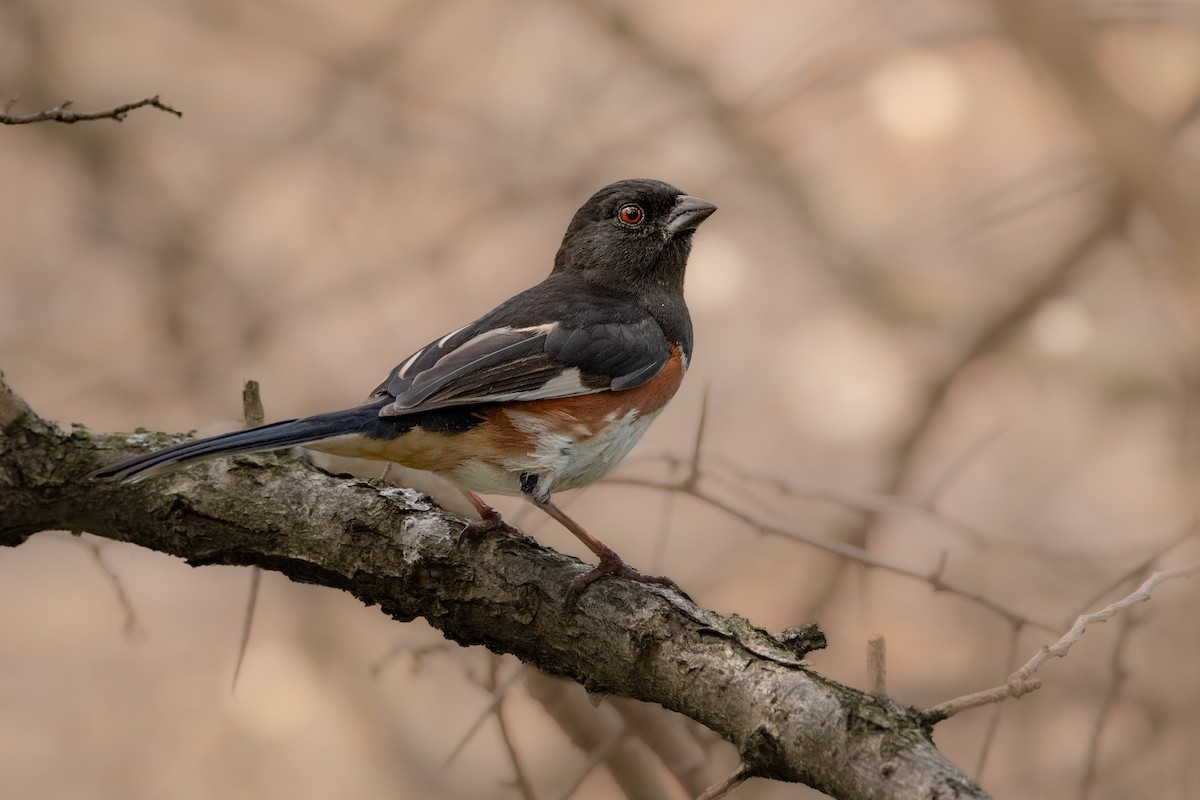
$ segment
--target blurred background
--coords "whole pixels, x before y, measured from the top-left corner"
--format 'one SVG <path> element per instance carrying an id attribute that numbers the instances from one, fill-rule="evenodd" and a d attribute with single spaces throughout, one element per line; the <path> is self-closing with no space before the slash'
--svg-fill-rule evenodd
<path id="1" fill-rule="evenodd" d="M 682 391 L 613 480 L 569 497 L 569 512 L 641 568 L 669 573 L 702 605 L 773 630 L 818 621 L 831 643 L 811 660 L 823 674 L 865 688 L 867 637 L 887 636 L 889 694 L 919 707 L 998 684 L 1081 613 L 1125 596 L 1153 570 L 1196 560 L 1200 303 L 1196 160 L 1200 147 L 1200 3 L 1192 2 L 692 2 L 311 2 L 0 1 L 0 99 L 21 95 L 13 115 L 74 101 L 84 111 L 158 94 L 184 117 L 142 108 L 124 121 L 0 129 L 0 370 L 42 416 L 103 430 L 194 430 L 238 422 L 243 380 L 260 380 L 269 420 L 357 404 L 400 358 L 544 277 L 571 214 L 598 187 L 624 177 L 660 177 L 721 207 L 698 233 L 686 287 L 696 329 L 696 356 Z M 608 701 L 597 707 L 507 658 L 451 645 L 421 622 L 399 625 L 343 594 L 266 575 L 237 690 L 230 689 L 251 572 L 205 567 L 91 537 L 49 532 L 0 556 L 0 796 L 7 798 L 687 798 L 737 765 L 729 746 L 659 710 Z M 997 797 L 1186 798 L 1200 795 L 1200 583 L 1174 580 L 1042 669 L 1043 689 L 1022 699 L 964 713 L 936 727 L 937 745 Z M 583 557 L 569 534 L 498 499 L 543 544 Z M 735 792 L 742 799 L 816 797 L 807 788 L 752 780 Z M 701 475 L 693 494 L 653 487 L 682 479 L 693 462 Z M 854 560 L 831 556 L 826 541 L 853 548 Z"/>

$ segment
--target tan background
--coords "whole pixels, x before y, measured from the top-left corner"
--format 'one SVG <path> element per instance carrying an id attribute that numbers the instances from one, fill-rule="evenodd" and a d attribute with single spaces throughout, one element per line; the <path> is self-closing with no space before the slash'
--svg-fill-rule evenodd
<path id="1" fill-rule="evenodd" d="M 660 177 L 721 206 L 698 234 L 687 286 L 697 332 L 695 363 L 682 391 L 619 476 L 661 478 L 669 473 L 652 455 L 690 453 L 706 386 L 710 403 L 703 449 L 708 489 L 760 518 L 806 535 L 865 544 L 872 553 L 945 578 L 1062 631 L 1082 605 L 1186 527 L 1196 514 L 1197 261 L 1141 209 L 1124 232 L 1096 221 L 1114 182 L 1088 102 L 1033 66 L 986 2 L 619 3 L 176 2 L 45 0 L 0 4 L 0 94 L 23 96 L 14 114 L 72 99 L 84 110 L 160 93 L 184 118 L 144 108 L 124 121 L 0 129 L 0 369 L 42 415 L 99 429 L 191 430 L 238 418 L 242 380 L 259 379 L 270 419 L 353 405 L 404 355 L 544 277 L 570 214 L 595 188 L 622 177 Z M 166 557 L 90 538 L 46 533 L 0 559 L 0 797 L 77 798 L 514 797 L 512 764 L 492 719 L 447 770 L 438 769 L 487 702 L 489 675 L 517 665 L 449 646 L 422 623 L 400 625 L 338 593 L 266 577 L 240 686 L 228 690 L 250 573 L 226 568 L 191 569 Z M 828 676 L 864 686 L 866 636 L 887 634 L 891 695 L 921 706 L 994 685 L 1056 634 L 1011 624 L 986 607 L 907 576 L 843 565 L 810 546 L 754 531 L 693 499 L 604 484 L 570 499 L 570 512 L 640 567 L 669 572 L 702 604 L 773 629 L 819 620 L 832 644 L 812 660 Z M 1200 794 L 1199 584 L 1167 583 L 1133 613 L 1090 632 L 1068 658 L 1043 668 L 1044 689 L 1019 701 L 966 713 L 937 727 L 937 744 L 999 798 L 1077 797 L 1091 757 L 1090 797 L 1188 798 Z M 1088 46 L 1107 87 L 1153 124 L 1173 125 L 1200 93 L 1200 9 L 1183 3 L 1087 5 Z M 617 796 L 604 769 L 583 777 L 585 759 L 517 682 L 504 706 L 513 744 L 538 798 Z M 898 451 L 930 403 L 928 392 L 984 330 L 999 330 L 995 345 L 958 375 L 907 463 L 903 496 L 914 501 L 863 536 L 865 496 L 839 508 L 800 491 L 890 492 Z M 1178 185 L 1194 191 L 1198 130 L 1185 124 L 1169 153 L 1132 137 L 1132 152 L 1163 158 Z M 1072 265 L 1062 292 L 1033 291 L 1091 229 L 1102 243 Z M 813 797 L 805 788 L 752 781 L 741 798 Z M 579 555 L 567 533 L 522 516 L 544 544 Z M 922 504 L 937 487 L 940 507 L 978 531 L 944 524 Z M 1200 552 L 1193 537 L 1156 563 L 1185 564 Z M 127 635 L 118 585 L 137 615 Z M 712 746 L 721 771 L 735 764 L 725 747 Z M 1116 182 L 1139 197 L 1135 172 Z"/>

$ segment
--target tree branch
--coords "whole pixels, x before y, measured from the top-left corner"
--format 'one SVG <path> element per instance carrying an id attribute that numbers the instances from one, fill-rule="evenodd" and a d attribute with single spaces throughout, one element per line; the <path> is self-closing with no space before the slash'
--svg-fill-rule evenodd
<path id="1" fill-rule="evenodd" d="M 174 555 L 194 566 L 213 564 L 252 565 L 280 572 L 294 580 L 342 589 L 402 622 L 421 616 L 454 641 L 513 655 L 549 673 L 569 677 L 591 690 L 655 702 L 693 718 L 736 745 L 748 775 L 802 783 L 840 798 L 978 798 L 987 796 L 937 751 L 918 712 L 840 685 L 806 668 L 800 658 L 823 644 L 819 631 L 785 642 L 735 616 L 728 619 L 701 609 L 674 592 L 617 580 L 605 581 L 583 596 L 573 611 L 564 606 L 565 589 L 584 566 L 520 536 L 492 535 L 460 548 L 455 544 L 462 520 L 437 508 L 420 494 L 329 474 L 299 460 L 275 456 L 226 458 L 133 485 L 86 481 L 82 476 L 114 456 L 161 446 L 178 438 L 156 433 L 93 434 L 77 426 L 68 432 L 36 416 L 0 378 L 0 545 L 17 546 L 40 530 L 85 531 Z"/>
<path id="2" fill-rule="evenodd" d="M 0 124 L 17 125 L 49 121 L 67 124 L 104 119 L 111 119 L 118 122 L 123 121 L 129 112 L 144 107 L 153 107 L 181 118 L 183 113 L 160 101 L 158 95 L 123 104 L 107 109 L 91 112 L 77 112 L 70 109 L 73 104 L 72 100 L 66 100 L 56 107 L 24 115 L 13 115 L 9 113 L 20 99 L 19 95 L 6 102 L 0 115 Z"/>
<path id="3" fill-rule="evenodd" d="M 950 700 L 928 709 L 926 713 L 931 720 L 938 721 L 972 708 L 1001 701 L 1010 697 L 1018 698 L 1041 687 L 1041 681 L 1034 676 L 1045 662 L 1054 657 L 1065 657 L 1071 648 L 1085 633 L 1089 625 L 1099 622 L 1104 622 L 1131 606 L 1149 600 L 1151 591 L 1161 582 L 1188 577 L 1200 572 L 1200 561 L 1171 569 L 1154 572 L 1132 593 L 1095 612 L 1078 616 L 1071 628 L 1052 645 L 1042 647 L 1019 669 L 1010 676 L 1005 684 Z"/>

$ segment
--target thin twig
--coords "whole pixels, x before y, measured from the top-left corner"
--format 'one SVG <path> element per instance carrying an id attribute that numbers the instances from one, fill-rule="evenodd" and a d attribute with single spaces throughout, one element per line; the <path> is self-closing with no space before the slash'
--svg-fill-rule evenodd
<path id="1" fill-rule="evenodd" d="M 1053 633 L 1060 628 L 1052 621 L 1021 611 L 1002 601 L 984 594 L 973 586 L 946 579 L 943 575 L 944 565 L 940 565 L 931 570 L 924 570 L 901 563 L 851 544 L 795 529 L 781 527 L 757 518 L 741 508 L 721 499 L 699 487 L 689 490 L 674 482 L 639 479 L 607 478 L 607 483 L 628 485 L 657 490 L 678 492 L 692 497 L 762 533 L 792 539 L 839 556 L 866 567 L 881 569 L 929 583 L 935 590 L 957 595 L 983 606 L 1010 622 L 1033 626 Z"/>
<path id="2" fill-rule="evenodd" d="M 511 686 L 524 672 L 524 665 L 518 664 L 517 668 L 507 677 L 493 686 L 489 702 L 479 713 L 442 764 L 440 769 L 445 770 L 458 757 L 481 727 L 483 723 L 500 705 L 506 693 Z"/>
<path id="3" fill-rule="evenodd" d="M 993 746 L 1001 717 L 1005 708 L 1004 704 L 995 704 L 987 726 L 974 773 L 975 780 L 980 780 Z M 1022 626 L 1018 625 L 1011 625 L 1004 674 L 1011 674 L 1015 669 L 1017 664 L 1019 640 Z"/>
<path id="4" fill-rule="evenodd" d="M 709 398 L 709 384 L 706 383 L 702 391 L 700 412 L 693 444 L 693 448 L 686 476 L 682 479 L 682 483 L 689 486 L 694 486 L 700 475 L 701 454 L 706 428 Z M 651 568 L 656 571 L 661 571 L 674 508 L 675 492 L 663 493 L 662 503 L 652 555 L 650 560 Z"/>
<path id="5" fill-rule="evenodd" d="M 0 117 L 0 124 L 17 125 L 49 121 L 70 124 L 86 121 L 110 119 L 121 123 L 131 111 L 144 107 L 153 107 L 181 118 L 183 113 L 160 101 L 158 95 L 123 104 L 111 108 L 90 112 L 77 112 L 70 109 L 73 104 L 71 100 L 64 101 L 56 107 L 24 115 L 10 115 L 10 111 L 21 98 L 18 94 L 6 103 Z"/>
<path id="6" fill-rule="evenodd" d="M 887 692 L 886 638 L 880 633 L 871 633 L 867 641 L 867 663 L 868 691 L 878 697 L 885 697 Z"/>
<path id="7" fill-rule="evenodd" d="M 992 6 L 1024 53 L 1032 59 L 1065 89 L 1063 96 L 1079 118 L 1081 132 L 1091 136 L 1109 173 L 1156 218 L 1183 258 L 1183 265 L 1194 269 L 1200 265 L 1200 240 L 1194 221 L 1200 217 L 1200 205 L 1179 186 L 1178 166 L 1172 155 L 1173 126 L 1156 124 L 1138 112 L 1114 90 L 1099 68 L 1090 36 L 1090 24 L 1077 3 L 1048 3 L 1043 0 L 992 0 Z"/>
<path id="8" fill-rule="evenodd" d="M 718 800 L 726 795 L 733 789 L 751 777 L 745 764 L 741 764 L 723 780 L 709 787 L 699 796 L 696 800 Z"/>
<path id="9" fill-rule="evenodd" d="M 1100 742 L 1105 728 L 1110 719 L 1118 697 L 1127 677 L 1123 661 L 1130 634 L 1137 621 L 1135 615 L 1131 613 L 1121 617 L 1119 632 L 1114 643 L 1110 662 L 1112 677 L 1100 707 L 1095 724 L 1092 730 L 1085 757 L 1083 775 L 1080 782 L 1079 800 L 1086 800 L 1090 796 L 1096 782 L 1096 771 Z"/>
<path id="10" fill-rule="evenodd" d="M 414 675 L 418 670 L 422 659 L 429 654 L 437 652 L 443 652 L 449 649 L 450 645 L 445 642 L 440 642 L 429 645 L 412 646 L 406 643 L 397 643 L 390 648 L 369 667 L 369 674 L 375 679 L 395 660 L 402 655 L 414 655 Z"/>
<path id="11" fill-rule="evenodd" d="M 1192 520 L 1183 527 L 1178 532 L 1161 543 L 1152 551 L 1082 602 L 1069 619 L 1084 613 L 1089 608 L 1122 585 L 1143 575 L 1161 558 L 1179 545 L 1200 533 L 1200 520 Z"/>
<path id="12" fill-rule="evenodd" d="M 899 493 L 908 482 L 919 450 L 945 405 L 951 390 L 970 365 L 1008 340 L 1013 333 L 1050 299 L 1060 294 L 1075 279 L 1079 272 L 1125 223 L 1130 212 L 1130 203 L 1125 195 L 1112 190 L 1103 203 L 1101 211 L 1091 226 L 1066 248 L 1042 274 L 1041 278 L 1017 297 L 1012 304 L 1002 309 L 977 332 L 973 339 L 954 361 L 928 385 L 926 399 L 916 420 L 896 446 L 896 461 L 888 489 L 889 493 Z"/>
<path id="13" fill-rule="evenodd" d="M 1041 649 L 1018 670 L 1011 675 L 1005 684 L 950 700 L 925 710 L 924 715 L 929 720 L 941 720 L 975 707 L 1001 701 L 1010 697 L 1016 698 L 1040 688 L 1041 682 L 1034 675 L 1046 661 L 1053 657 L 1064 657 L 1092 623 L 1106 621 L 1130 606 L 1148 600 L 1151 592 L 1159 583 L 1177 578 L 1188 577 L 1200 571 L 1200 561 L 1183 566 L 1155 572 L 1140 585 L 1134 592 L 1096 612 L 1079 616 L 1069 630 L 1054 644 Z"/>
<path id="14" fill-rule="evenodd" d="M 927 493 L 923 505 L 934 510 L 940 506 L 940 501 L 948 490 L 987 447 L 991 445 L 1008 427 L 1008 421 L 991 427 L 969 444 L 949 465 Z"/>
<path id="15" fill-rule="evenodd" d="M 623 718 L 627 730 L 647 746 L 676 780 L 688 796 L 696 796 L 718 779 L 718 760 L 701 741 L 691 720 L 683 716 L 666 711 L 659 706 L 625 698 L 609 696 L 604 701 Z"/>
<path id="16" fill-rule="evenodd" d="M 579 788 L 591 773 L 611 755 L 616 747 L 627 734 L 623 727 L 614 730 L 595 747 L 588 752 L 588 757 L 583 767 L 572 782 L 563 793 L 559 796 L 560 800 L 572 800 Z"/>
<path id="17" fill-rule="evenodd" d="M 705 384 L 702 392 L 700 413 L 696 431 L 687 475 L 682 481 L 682 485 L 688 488 L 694 487 L 700 476 L 702 448 L 705 436 L 709 402 L 709 385 Z"/>
<path id="18" fill-rule="evenodd" d="M 249 589 L 237 654 L 231 682 L 231 693 L 235 690 L 250 638 L 261 584 L 262 574 L 261 568 L 251 567 L 251 581 Z"/>
<path id="19" fill-rule="evenodd" d="M 525 800 L 537 800 L 530 780 L 519 757 L 505 717 L 503 704 L 504 694 L 501 693 L 496 703 L 494 711 L 502 741 L 514 770 L 514 777 L 515 783 Z M 490 687 L 494 692 L 497 687 L 497 674 L 503 659 L 497 656 L 490 659 L 489 678 Z M 522 671 L 518 669 L 516 675 Z"/>
<path id="20" fill-rule="evenodd" d="M 124 612 L 124 621 L 122 627 L 122 634 L 131 641 L 136 640 L 140 631 L 136 611 L 125 589 L 122 579 L 112 567 L 105 561 L 100 544 L 90 541 L 85 542 L 91 554 L 94 562 L 107 578 L 115 593 L 118 601 Z"/>
<path id="21" fill-rule="evenodd" d="M 747 468 L 719 454 L 711 454 L 706 457 L 708 469 L 702 470 L 701 479 L 708 478 L 719 483 L 739 482 L 745 484 L 739 491 L 748 492 L 756 485 L 761 485 L 787 497 L 829 503 L 852 511 L 870 514 L 904 514 L 922 516 L 974 544 L 1043 557 L 1078 562 L 1082 560 L 1104 560 L 1127 561 L 1144 551 L 1141 546 L 1103 551 L 1084 551 L 1076 547 L 1058 547 L 1042 541 L 1055 538 L 1047 535 L 1022 537 L 984 529 L 960 519 L 941 508 L 901 496 L 783 478 L 778 475 Z M 673 468 L 688 464 L 687 460 L 677 455 L 661 453 L 627 460 L 626 465 L 660 461 Z M 620 475 L 603 479 L 608 483 L 635 484 L 639 481 Z M 714 472 L 717 467 L 722 471 L 718 474 Z"/>
<path id="22" fill-rule="evenodd" d="M 261 395 L 259 382 L 253 380 L 246 380 L 243 390 L 243 414 L 246 427 L 255 427 L 261 425 L 265 419 L 265 413 Z"/>

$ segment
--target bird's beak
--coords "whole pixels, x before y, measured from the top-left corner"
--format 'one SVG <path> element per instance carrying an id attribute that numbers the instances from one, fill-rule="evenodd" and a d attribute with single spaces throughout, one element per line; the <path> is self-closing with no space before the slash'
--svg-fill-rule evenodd
<path id="1" fill-rule="evenodd" d="M 671 212 L 667 222 L 667 229 L 673 235 L 688 231 L 693 231 L 708 217 L 718 209 L 715 205 L 707 201 L 697 197 L 686 195 L 681 195 L 677 197 L 675 205 Z"/>

